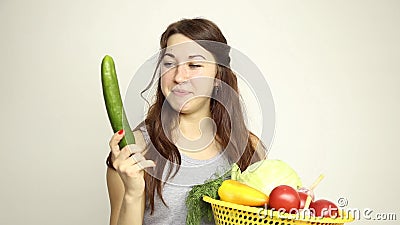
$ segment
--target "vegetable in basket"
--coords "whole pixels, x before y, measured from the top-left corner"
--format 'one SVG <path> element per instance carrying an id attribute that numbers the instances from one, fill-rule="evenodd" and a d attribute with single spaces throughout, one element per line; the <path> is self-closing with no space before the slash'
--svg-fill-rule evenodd
<path id="1" fill-rule="evenodd" d="M 297 189 L 302 186 L 301 180 L 297 173 L 286 163 L 280 160 L 272 159 L 265 159 L 252 164 L 245 171 L 241 172 L 239 167 L 234 163 L 232 170 L 231 179 L 236 180 L 260 191 L 269 196 L 270 192 L 276 187 L 280 185 L 287 185 Z"/>
<path id="2" fill-rule="evenodd" d="M 234 180 L 224 180 L 218 190 L 218 194 L 221 200 L 223 201 L 249 206 L 265 206 L 268 202 L 268 196 L 262 192 L 245 184 L 239 182 Z"/>
<path id="3" fill-rule="evenodd" d="M 202 184 L 194 186 L 189 192 L 186 198 L 186 205 L 188 209 L 186 220 L 186 225 L 200 225 L 202 219 L 208 221 L 213 221 L 213 214 L 211 206 L 209 203 L 203 201 L 203 196 L 208 196 L 214 199 L 218 199 L 218 190 L 224 180 L 229 179 L 231 171 L 230 170 L 224 174 L 216 179 L 209 180 Z"/>
<path id="4" fill-rule="evenodd" d="M 251 165 L 243 172 L 241 172 L 237 164 L 233 164 L 232 170 L 218 179 L 209 181 L 201 185 L 194 186 L 186 198 L 186 204 L 188 211 L 186 222 L 187 225 L 198 225 L 204 217 L 204 219 L 212 220 L 213 216 L 212 212 L 211 205 L 202 200 L 202 196 L 208 196 L 214 199 L 218 199 L 218 190 L 224 180 L 231 179 L 243 183 L 262 192 L 267 196 L 268 196 L 272 189 L 279 185 L 284 184 L 294 187 L 296 189 L 301 186 L 301 180 L 295 171 L 285 163 L 279 160 L 262 160 Z"/>
<path id="5" fill-rule="evenodd" d="M 300 207 L 300 197 L 296 189 L 292 188 L 291 186 L 285 185 L 279 185 L 272 190 L 269 196 L 269 201 L 268 206 L 273 209 L 289 213 L 296 213 Z"/>
<path id="6" fill-rule="evenodd" d="M 339 214 L 338 207 L 332 202 L 328 200 L 323 199 L 319 199 L 319 200 L 312 202 L 311 202 L 310 206 L 311 212 L 314 212 L 316 217 L 326 217 L 335 218 L 340 217 Z"/>

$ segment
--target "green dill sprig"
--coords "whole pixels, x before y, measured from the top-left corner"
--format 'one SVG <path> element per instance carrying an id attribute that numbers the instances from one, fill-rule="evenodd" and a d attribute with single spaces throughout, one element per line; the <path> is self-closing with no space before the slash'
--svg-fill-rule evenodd
<path id="1" fill-rule="evenodd" d="M 202 200 L 203 196 L 208 196 L 214 199 L 219 199 L 218 193 L 218 189 L 221 185 L 224 180 L 229 179 L 231 175 L 231 171 L 229 170 L 224 174 L 216 179 L 207 180 L 204 184 L 193 186 L 194 187 L 190 190 L 186 199 L 186 205 L 188 210 L 187 215 L 186 221 L 186 225 L 200 225 L 202 219 L 205 219 L 207 221 L 213 221 L 213 214 L 211 204 L 207 203 Z"/>

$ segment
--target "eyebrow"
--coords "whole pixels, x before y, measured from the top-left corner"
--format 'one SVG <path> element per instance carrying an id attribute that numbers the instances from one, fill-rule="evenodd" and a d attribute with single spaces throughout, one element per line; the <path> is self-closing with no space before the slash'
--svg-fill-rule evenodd
<path id="1" fill-rule="evenodd" d="M 198 57 L 203 58 L 205 60 L 207 59 L 202 55 L 198 54 L 196 55 L 192 55 L 188 56 L 188 59 L 192 59 Z M 176 56 L 171 53 L 166 53 L 165 52 L 164 57 L 167 56 L 169 56 L 173 58 L 176 58 L 174 57 Z"/>
<path id="2" fill-rule="evenodd" d="M 198 57 L 203 58 L 205 61 L 206 59 L 204 56 L 200 55 L 192 55 L 187 58 L 192 59 Z"/>

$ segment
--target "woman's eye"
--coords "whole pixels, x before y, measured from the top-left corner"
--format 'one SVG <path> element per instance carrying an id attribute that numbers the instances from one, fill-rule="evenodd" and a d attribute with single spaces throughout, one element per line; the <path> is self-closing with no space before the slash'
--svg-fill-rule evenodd
<path id="1" fill-rule="evenodd" d="M 169 68 L 173 67 L 174 65 L 174 63 L 170 62 L 164 62 L 163 65 L 164 67 Z"/>
<path id="2" fill-rule="evenodd" d="M 200 64 L 189 64 L 189 67 L 192 68 L 199 68 L 203 66 Z"/>

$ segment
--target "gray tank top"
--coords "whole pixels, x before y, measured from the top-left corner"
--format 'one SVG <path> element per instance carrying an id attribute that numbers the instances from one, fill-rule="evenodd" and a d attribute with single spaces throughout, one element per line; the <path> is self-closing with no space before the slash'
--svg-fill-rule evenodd
<path id="1" fill-rule="evenodd" d="M 185 225 L 186 221 L 187 209 L 185 204 L 186 196 L 193 186 L 199 184 L 203 184 L 207 179 L 214 178 L 215 174 L 222 174 L 230 168 L 229 162 L 223 153 L 206 160 L 199 160 L 191 158 L 181 153 L 181 165 L 176 175 L 165 183 L 163 190 L 163 197 L 167 205 L 166 207 L 157 195 L 155 197 L 154 213 L 150 216 L 150 209 L 146 205 L 143 224 L 146 225 Z M 141 127 L 140 129 L 147 143 L 150 143 L 150 138 L 145 128 Z M 205 223 L 203 220 L 202 224 L 216 224 L 214 223 Z"/>

